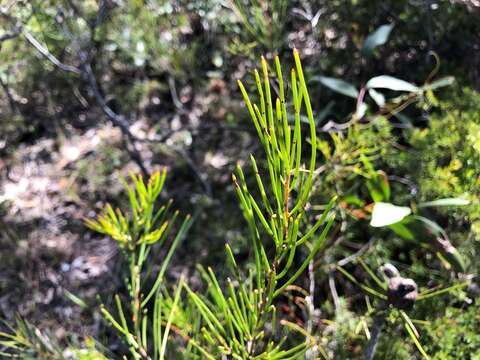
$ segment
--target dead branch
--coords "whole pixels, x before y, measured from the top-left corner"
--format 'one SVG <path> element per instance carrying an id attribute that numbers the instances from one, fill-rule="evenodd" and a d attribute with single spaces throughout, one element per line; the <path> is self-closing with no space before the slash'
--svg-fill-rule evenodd
<path id="1" fill-rule="evenodd" d="M 34 47 L 45 57 L 53 64 L 62 70 L 67 72 L 71 72 L 76 74 L 80 74 L 81 72 L 77 67 L 69 65 L 64 64 L 48 51 L 48 49 L 38 42 L 29 32 L 24 30 L 23 33 L 28 42 Z"/>

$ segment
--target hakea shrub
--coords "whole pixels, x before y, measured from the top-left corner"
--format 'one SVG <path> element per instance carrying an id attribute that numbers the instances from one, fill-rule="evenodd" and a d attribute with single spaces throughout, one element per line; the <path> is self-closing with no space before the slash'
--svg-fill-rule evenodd
<path id="1" fill-rule="evenodd" d="M 207 358 L 216 359 L 226 356 L 235 359 L 296 359 L 310 348 L 319 346 L 312 337 L 296 324 L 280 319 L 277 301 L 302 274 L 323 245 L 334 218 L 330 211 L 335 203 L 333 198 L 320 217 L 312 226 L 308 225 L 306 207 L 311 197 L 316 159 L 316 128 L 309 96 L 298 52 L 294 51 L 295 68 L 291 72 L 292 105 L 290 110 L 286 102 L 285 85 L 279 58 L 275 58 L 274 74 L 278 83 L 278 97 L 273 101 L 270 79 L 270 68 L 263 57 L 261 73 L 254 71 L 260 104 L 253 104 L 242 82 L 238 82 L 247 108 L 265 152 L 266 170 L 260 171 L 255 158 L 251 155 L 251 165 L 255 175 L 258 197 L 249 189 L 242 168 L 238 165 L 232 179 L 249 232 L 255 264 L 254 269 L 245 274 L 239 267 L 228 244 L 225 249 L 232 269 L 232 278 L 226 281 L 226 289 L 222 289 L 212 269 L 201 270 L 208 285 L 207 295 L 201 296 L 186 286 L 190 300 L 194 302 L 202 318 L 200 330 L 190 335 L 202 347 Z M 308 146 L 302 141 L 301 120 L 302 108 L 307 113 L 310 141 Z M 309 252 L 297 267 L 294 260 L 300 249 L 308 246 Z M 282 328 L 289 328 L 289 333 L 298 335 L 285 337 Z M 304 154 L 309 155 L 308 165 L 303 164 Z"/>
<path id="2" fill-rule="evenodd" d="M 278 97 L 273 101 L 269 66 L 263 57 L 261 75 L 255 70 L 255 76 L 260 104 L 253 104 L 240 80 L 239 85 L 249 113 L 265 152 L 266 168 L 263 172 L 252 155 L 251 162 L 259 195 L 257 199 L 248 187 L 242 168 L 238 166 L 233 176 L 233 182 L 249 232 L 255 267 L 249 271 L 242 271 L 237 262 L 229 245 L 225 247 L 232 273 L 231 279 L 219 280 L 212 269 L 199 268 L 207 287 L 205 294 L 193 290 L 182 277 L 173 294 L 169 296 L 164 281 L 165 272 L 174 250 L 191 224 L 191 219 L 187 216 L 176 235 L 150 289 L 145 288 L 148 259 L 156 244 L 164 245 L 173 229 L 179 213 L 169 216 L 170 202 L 156 210 L 156 203 L 166 177 L 166 171 L 155 173 L 145 184 L 141 177 L 132 176 L 133 186 L 126 185 L 130 201 L 130 215 L 107 205 L 103 214 L 95 220 L 87 220 L 87 225 L 94 230 L 112 237 L 123 250 L 129 263 L 128 300 L 115 295 L 116 311 L 108 310 L 102 305 L 102 314 L 125 340 L 134 359 L 162 359 L 179 355 L 175 349 L 168 349 L 167 341 L 173 325 L 189 353 L 183 352 L 188 358 L 277 359 L 298 358 L 310 348 L 319 346 L 302 328 L 281 318 L 276 302 L 302 274 L 323 245 L 334 218 L 330 211 L 335 203 L 333 198 L 315 224 L 308 226 L 306 208 L 311 196 L 316 159 L 316 132 L 312 109 L 298 53 L 294 50 L 295 68 L 291 70 L 292 110 L 287 107 L 284 80 L 279 59 L 275 58 L 275 75 L 279 85 Z M 303 140 L 300 120 L 302 109 L 307 113 L 310 140 L 308 147 Z M 309 246 L 308 256 L 295 266 L 295 258 L 300 248 Z M 303 164 L 304 154 L 310 155 L 308 165 Z"/>
<path id="3" fill-rule="evenodd" d="M 86 225 L 95 231 L 107 235 L 116 241 L 128 264 L 127 293 L 114 295 L 114 310 L 101 304 L 101 313 L 127 346 L 130 355 L 122 358 L 153 360 L 178 358 L 235 359 L 296 359 L 312 348 L 322 351 L 315 339 L 299 325 L 283 319 L 278 308 L 278 299 L 289 291 L 324 244 L 334 218 L 331 210 L 335 203 L 333 198 L 312 226 L 307 219 L 307 205 L 311 197 L 317 153 L 316 128 L 309 96 L 298 52 L 294 50 L 295 68 L 290 72 L 291 105 L 287 105 L 284 79 L 279 59 L 275 58 L 273 75 L 278 83 L 278 97 L 274 99 L 271 86 L 271 70 L 263 57 L 261 63 L 261 73 L 254 71 L 260 103 L 253 103 L 242 83 L 238 83 L 257 134 L 263 146 L 266 168 L 258 167 L 255 157 L 251 156 L 251 165 L 255 175 L 258 197 L 249 190 L 242 168 L 238 166 L 233 177 L 233 184 L 249 231 L 254 267 L 246 271 L 239 266 L 230 247 L 226 243 L 226 256 L 231 269 L 231 278 L 219 280 L 212 268 L 198 268 L 206 283 L 206 293 L 192 289 L 183 275 L 173 290 L 166 284 L 165 275 L 174 252 L 192 224 L 192 217 L 186 216 L 178 228 L 179 212 L 171 212 L 172 201 L 159 206 L 158 201 L 166 179 L 166 170 L 156 172 L 146 181 L 140 176 L 131 175 L 130 184 L 124 181 L 129 200 L 129 211 L 115 210 L 108 204 L 98 218 L 86 220 Z M 3 345 L 10 345 L 8 355 L 20 355 L 28 346 L 15 346 L 12 336 L 6 339 Z M 301 119 L 304 110 L 308 119 L 310 141 L 306 143 L 302 134 Z M 166 252 L 158 269 L 154 260 L 164 248 Z M 305 258 L 300 259 L 301 248 L 307 249 Z M 54 358 L 62 358 L 61 352 L 56 352 Z"/>

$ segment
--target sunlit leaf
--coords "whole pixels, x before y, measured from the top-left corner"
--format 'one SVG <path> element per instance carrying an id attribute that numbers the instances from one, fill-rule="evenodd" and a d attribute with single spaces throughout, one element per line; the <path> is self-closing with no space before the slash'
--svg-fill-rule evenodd
<path id="1" fill-rule="evenodd" d="M 375 102 L 380 108 L 384 106 L 385 104 L 385 96 L 382 94 L 376 91 L 372 88 L 368 91 L 369 94 Z"/>
<path id="2" fill-rule="evenodd" d="M 391 76 L 385 75 L 382 75 L 371 78 L 366 84 L 366 88 L 371 89 L 382 88 L 397 91 L 415 92 L 419 90 L 417 86 L 405 81 Z"/>
<path id="3" fill-rule="evenodd" d="M 411 213 L 411 209 L 408 207 L 404 207 L 398 206 L 388 203 L 380 202 L 376 202 L 373 208 L 372 215 L 370 225 L 373 227 L 382 227 L 394 224 L 399 222 Z"/>

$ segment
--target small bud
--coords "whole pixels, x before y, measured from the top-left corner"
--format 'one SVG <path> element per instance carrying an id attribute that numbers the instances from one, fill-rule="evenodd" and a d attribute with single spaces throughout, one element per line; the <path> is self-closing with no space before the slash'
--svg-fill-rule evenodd
<path id="1" fill-rule="evenodd" d="M 400 276 L 396 276 L 389 279 L 387 292 L 388 302 L 396 308 L 404 310 L 408 310 L 412 308 L 416 300 L 418 293 L 417 285 L 413 279 L 405 278 Z"/>
<path id="2" fill-rule="evenodd" d="M 400 276 L 400 274 L 397 268 L 393 265 L 389 263 L 387 263 L 382 266 L 381 265 L 380 271 L 381 275 L 382 275 L 387 279 L 391 279 L 391 278 Z"/>

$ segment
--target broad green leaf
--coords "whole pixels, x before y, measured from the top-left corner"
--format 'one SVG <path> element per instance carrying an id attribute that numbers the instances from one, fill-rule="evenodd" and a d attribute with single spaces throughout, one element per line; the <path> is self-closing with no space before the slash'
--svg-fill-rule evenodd
<path id="1" fill-rule="evenodd" d="M 363 45 L 362 50 L 362 54 L 369 58 L 372 55 L 375 48 L 386 43 L 393 28 L 395 24 L 385 24 L 376 29 L 374 32 L 368 35 Z"/>
<path id="2" fill-rule="evenodd" d="M 413 215 L 412 218 L 419 221 L 425 228 L 429 230 L 430 233 L 437 237 L 442 237 L 446 238 L 447 236 L 445 230 L 439 225 L 435 222 L 425 217 L 417 215 Z"/>
<path id="3" fill-rule="evenodd" d="M 409 229 L 410 228 L 402 223 L 397 223 L 389 225 L 389 228 L 398 235 L 404 239 L 412 241 L 415 240 L 415 236 L 413 232 Z"/>
<path id="4" fill-rule="evenodd" d="M 438 199 L 433 201 L 425 202 L 418 204 L 419 209 L 420 208 L 426 207 L 447 206 L 465 206 L 470 204 L 470 201 L 466 199 L 458 198 L 445 198 L 443 199 Z"/>
<path id="5" fill-rule="evenodd" d="M 349 97 L 356 98 L 358 97 L 359 93 L 355 86 L 343 80 L 335 78 L 321 76 L 317 76 L 311 79 L 318 81 L 323 85 L 334 91 Z"/>
<path id="6" fill-rule="evenodd" d="M 380 202 L 376 202 L 373 208 L 372 215 L 370 225 L 373 227 L 382 227 L 394 224 L 399 222 L 411 213 L 411 209 L 408 207 L 404 207 L 398 206 L 388 203 Z"/>
<path id="7" fill-rule="evenodd" d="M 459 252 L 455 247 L 451 247 L 449 251 L 442 251 L 441 253 L 442 255 L 448 262 L 453 268 L 456 272 L 460 272 L 461 273 L 465 272 L 465 263 L 462 256 Z"/>
<path id="8" fill-rule="evenodd" d="M 419 90 L 417 86 L 405 81 L 391 76 L 385 75 L 381 75 L 372 78 L 368 81 L 366 85 L 367 89 L 378 88 L 382 88 L 397 91 L 415 92 Z"/>
<path id="9" fill-rule="evenodd" d="M 376 173 L 372 174 L 370 178 L 366 181 L 366 185 L 372 198 L 374 202 L 380 202 L 389 201 L 391 192 L 389 183 L 386 174 L 381 171 L 377 171 Z"/>
<path id="10" fill-rule="evenodd" d="M 340 199 L 348 204 L 353 205 L 355 205 L 361 207 L 365 206 L 365 202 L 361 199 L 355 195 L 347 195 Z"/>
<path id="11" fill-rule="evenodd" d="M 434 238 L 437 243 L 433 243 L 435 247 L 439 248 L 441 256 L 458 272 L 465 272 L 465 264 L 463 258 L 456 248 L 448 242 L 448 237 L 444 229 L 439 225 L 435 222 L 429 219 L 422 216 L 414 215 L 413 218 L 419 221 Z M 447 246 L 445 246 L 437 239 L 442 239 L 447 240 Z M 442 246 L 437 246 L 440 244 Z"/>

